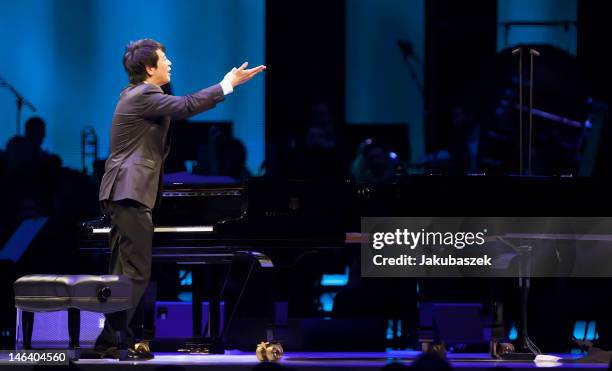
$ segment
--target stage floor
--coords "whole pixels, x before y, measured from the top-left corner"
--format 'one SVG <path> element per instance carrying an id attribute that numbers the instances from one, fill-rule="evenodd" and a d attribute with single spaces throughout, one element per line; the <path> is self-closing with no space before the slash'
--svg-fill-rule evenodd
<path id="1" fill-rule="evenodd" d="M 155 353 L 155 359 L 147 361 L 134 362 L 105 359 L 96 360 L 90 359 L 84 359 L 74 362 L 78 369 L 85 370 L 113 370 L 117 371 L 130 369 L 147 370 L 163 369 L 170 370 L 193 370 L 204 366 L 208 370 L 251 370 L 260 363 L 253 353 L 232 351 L 222 355 L 193 355 L 181 353 Z M 315 370 L 360 369 L 377 370 L 389 363 L 396 362 L 410 365 L 420 353 L 408 351 L 396 352 L 288 352 L 278 364 L 293 370 Z M 578 370 L 595 369 L 607 369 L 609 365 L 601 363 L 554 363 L 516 362 L 492 360 L 487 354 L 449 354 L 449 359 L 453 368 L 463 371 L 502 367 L 506 369 L 517 370 L 533 369 L 537 367 L 549 367 Z M 559 354 L 554 354 L 565 359 L 575 359 L 577 355 Z"/>

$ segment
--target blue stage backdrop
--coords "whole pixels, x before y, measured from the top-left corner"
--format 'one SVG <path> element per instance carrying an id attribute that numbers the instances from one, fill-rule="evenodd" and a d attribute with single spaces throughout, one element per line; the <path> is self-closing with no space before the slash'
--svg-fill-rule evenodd
<path id="1" fill-rule="evenodd" d="M 62 157 L 65 166 L 80 168 L 80 135 L 83 127 L 93 124 L 99 136 L 100 156 L 104 158 L 108 155 L 110 121 L 119 93 L 128 81 L 121 63 L 125 45 L 130 41 L 146 37 L 154 38 L 166 45 L 168 55 L 172 62 L 172 88 L 174 94 L 183 95 L 219 82 L 227 71 L 247 60 L 253 65 L 264 64 L 265 14 L 265 0 L 134 0 L 130 1 L 110 0 L 22 0 L 18 1 L 3 1 L 0 10 L 0 44 L 2 48 L 0 63 L 0 74 L 39 109 L 34 114 L 24 107 L 22 125 L 29 116 L 40 115 L 47 123 L 47 136 L 43 146 Z M 192 120 L 215 121 L 234 121 L 234 134 L 245 143 L 248 151 L 248 167 L 255 171 L 264 159 L 264 77 L 259 76 L 239 89 L 215 109 L 197 116 Z M 15 133 L 16 102 L 6 89 L 0 89 L 0 148 L 4 149 L 7 142 Z"/>
<path id="2" fill-rule="evenodd" d="M 515 45 L 528 43 L 553 45 L 575 55 L 577 43 L 577 27 L 572 23 L 577 21 L 577 0 L 498 0 L 498 26 L 497 39 L 498 51 Z M 545 25 L 531 26 L 515 25 L 506 30 L 503 23 L 516 21 L 527 22 L 570 22 L 567 30 L 564 25 Z"/>
<path id="3" fill-rule="evenodd" d="M 425 0 L 347 0 L 346 5 L 346 95 L 345 107 L 347 124 L 375 124 L 380 123 L 405 124 L 409 126 L 411 157 L 414 162 L 423 162 L 425 154 L 424 142 L 423 111 L 424 103 L 418 85 L 424 83 L 424 67 L 411 57 L 404 61 L 402 52 L 398 45 L 398 39 L 412 44 L 415 56 L 422 62 L 425 58 Z M 418 83 L 412 79 L 409 65 L 413 68 Z"/>

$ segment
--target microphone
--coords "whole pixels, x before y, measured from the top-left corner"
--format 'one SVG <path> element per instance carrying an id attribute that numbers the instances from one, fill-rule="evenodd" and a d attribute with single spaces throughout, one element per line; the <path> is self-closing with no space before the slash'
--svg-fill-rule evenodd
<path id="1" fill-rule="evenodd" d="M 405 57 L 414 55 L 414 51 L 412 43 L 399 39 L 398 39 L 397 43 L 404 56 Z"/>
<path id="2" fill-rule="evenodd" d="M 422 60 L 416 55 L 414 50 L 413 43 L 399 39 L 398 38 L 397 43 L 403 55 L 404 60 L 405 60 L 410 57 L 411 58 L 417 63 L 422 66 L 423 64 Z"/>
<path id="3" fill-rule="evenodd" d="M 521 50 L 521 48 L 517 48 L 513 50 L 512 51 L 512 55 L 514 55 L 518 54 Z"/>
<path id="4" fill-rule="evenodd" d="M 540 52 L 534 49 L 530 49 L 530 54 L 534 55 L 535 56 L 540 56 L 541 54 Z"/>

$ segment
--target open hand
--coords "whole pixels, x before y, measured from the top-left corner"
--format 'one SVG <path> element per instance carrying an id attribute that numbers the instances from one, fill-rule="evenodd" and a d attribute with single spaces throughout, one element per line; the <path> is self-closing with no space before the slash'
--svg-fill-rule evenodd
<path id="1" fill-rule="evenodd" d="M 235 87 L 244 83 L 248 81 L 255 76 L 266 69 L 266 65 L 261 65 L 257 67 L 249 69 L 246 69 L 248 62 L 244 62 L 239 68 L 234 68 L 223 77 L 232 84 L 232 87 Z"/>

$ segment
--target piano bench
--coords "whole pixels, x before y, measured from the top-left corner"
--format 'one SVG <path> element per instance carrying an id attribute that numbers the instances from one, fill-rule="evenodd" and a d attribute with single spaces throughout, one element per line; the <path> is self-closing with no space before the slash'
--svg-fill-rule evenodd
<path id="1" fill-rule="evenodd" d="M 95 312 L 106 313 L 121 311 L 131 308 L 132 282 L 128 277 L 111 275 L 27 275 L 16 280 L 14 284 L 15 307 L 22 310 L 22 322 L 23 344 L 24 349 L 31 349 L 31 344 L 35 312 L 68 311 L 68 323 L 69 345 L 75 352 L 78 359 L 80 324 L 80 310 Z"/>

